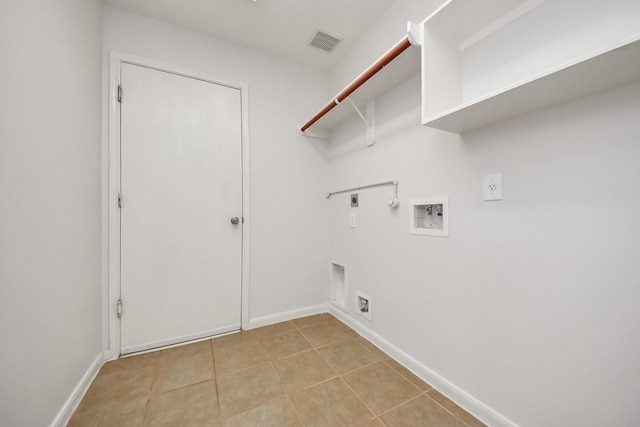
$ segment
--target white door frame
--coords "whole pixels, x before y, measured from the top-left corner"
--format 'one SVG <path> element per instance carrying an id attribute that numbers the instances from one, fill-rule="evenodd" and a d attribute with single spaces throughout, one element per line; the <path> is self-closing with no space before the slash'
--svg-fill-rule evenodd
<path id="1" fill-rule="evenodd" d="M 120 298 L 121 281 L 120 272 L 120 214 L 118 204 L 118 195 L 120 188 L 120 105 L 117 99 L 120 82 L 120 71 L 123 63 L 137 65 L 238 89 L 241 93 L 242 153 L 242 215 L 244 219 L 242 238 L 241 297 L 241 328 L 244 329 L 249 323 L 249 293 L 250 277 L 249 272 L 250 238 L 249 155 L 248 96 L 248 87 L 246 83 L 221 78 L 185 69 L 181 67 L 118 52 L 111 51 L 109 62 L 108 117 L 108 184 L 106 190 L 108 197 L 107 222 L 108 226 L 107 285 L 107 300 L 103 307 L 107 314 L 102 317 L 108 324 L 103 330 L 107 330 L 109 347 L 105 351 L 105 361 L 117 358 L 121 352 L 120 320 L 117 315 L 117 303 Z M 126 100 L 126 91 L 122 98 Z"/>

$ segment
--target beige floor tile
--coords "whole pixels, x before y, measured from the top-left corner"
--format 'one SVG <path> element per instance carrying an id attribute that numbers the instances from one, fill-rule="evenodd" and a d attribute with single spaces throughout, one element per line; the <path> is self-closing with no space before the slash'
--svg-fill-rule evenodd
<path id="1" fill-rule="evenodd" d="M 262 405 L 236 415 L 224 420 L 223 427 L 254 427 L 258 426 L 263 427 L 304 427 L 299 419 L 293 406 L 287 397 L 284 397 L 273 400 Z"/>
<path id="2" fill-rule="evenodd" d="M 432 388 L 430 385 L 419 378 L 406 368 L 399 363 L 389 357 L 385 357 L 383 361 L 403 376 L 422 391 L 426 391 Z"/>
<path id="3" fill-rule="evenodd" d="M 295 324 L 291 321 L 286 321 L 275 324 L 259 328 L 253 329 L 247 332 L 260 338 L 272 335 L 279 334 L 291 330 L 295 329 Z"/>
<path id="4" fill-rule="evenodd" d="M 147 402 L 147 398 L 145 397 L 140 399 L 124 402 L 105 404 L 91 407 L 87 407 L 83 410 L 80 408 L 76 411 L 67 425 L 67 427 L 138 427 L 142 426 L 143 418 Z"/>
<path id="5" fill-rule="evenodd" d="M 293 393 L 291 398 L 299 413 L 305 426 L 322 427 L 331 427 L 356 425 L 373 419 L 373 415 L 338 377 L 312 387 Z"/>
<path id="6" fill-rule="evenodd" d="M 273 360 L 286 356 L 304 351 L 312 348 L 311 346 L 304 336 L 297 330 L 291 330 L 286 332 L 265 337 L 261 340 L 263 346 L 269 355 Z"/>
<path id="7" fill-rule="evenodd" d="M 159 359 L 160 352 L 157 351 L 149 353 L 127 357 L 125 357 L 115 360 L 107 362 L 100 370 L 100 375 L 130 369 L 140 369 L 157 366 Z"/>
<path id="8" fill-rule="evenodd" d="M 321 346 L 349 338 L 350 337 L 332 322 L 321 322 L 314 325 L 306 327 L 300 329 L 300 331 L 315 348 Z"/>
<path id="9" fill-rule="evenodd" d="M 269 361 L 268 357 L 259 340 L 255 339 L 251 339 L 238 343 L 235 345 L 214 350 L 214 359 L 216 375 L 222 376 L 262 364 Z"/>
<path id="10" fill-rule="evenodd" d="M 218 406 L 215 381 L 208 381 L 153 396 L 149 401 L 144 420 L 144 426 L 191 426 L 216 427 L 221 425 Z"/>
<path id="11" fill-rule="evenodd" d="M 210 353 L 201 352 L 194 355 L 172 359 L 160 362 L 158 368 L 156 378 L 153 385 L 152 393 L 156 394 L 213 379 L 214 378 L 213 359 Z"/>
<path id="12" fill-rule="evenodd" d="M 355 340 L 364 346 L 381 360 L 384 359 L 389 358 L 389 356 L 373 344 L 366 339 L 361 336 L 358 335 L 358 336 L 354 338 Z"/>
<path id="13" fill-rule="evenodd" d="M 163 426 L 260 426 L 403 427 L 426 426 L 449 427 L 487 427 L 474 418 L 333 316 L 325 313 L 165 350 L 130 357 L 106 363 L 90 387 L 70 422 L 69 426 Z"/>
<path id="14" fill-rule="evenodd" d="M 377 419 L 373 419 L 363 424 L 358 425 L 357 427 L 384 427 L 382 423 L 378 420 Z"/>
<path id="15" fill-rule="evenodd" d="M 297 328 L 301 328 L 312 325 L 329 320 L 332 317 L 325 313 L 318 314 L 309 316 L 296 319 L 292 321 Z"/>
<path id="16" fill-rule="evenodd" d="M 466 427 L 462 422 L 441 407 L 434 401 L 425 395 L 422 395 L 417 398 L 406 403 L 380 416 L 383 422 L 389 427 Z"/>
<path id="17" fill-rule="evenodd" d="M 379 360 L 372 353 L 359 343 L 351 339 L 347 339 L 318 348 L 317 350 L 323 359 L 338 373 L 343 373 L 377 361 Z"/>
<path id="18" fill-rule="evenodd" d="M 212 350 L 211 347 L 211 340 L 206 340 L 195 343 L 183 345 L 167 349 L 160 352 L 160 363 L 165 362 L 169 360 L 196 355 L 204 353 L 210 355 Z"/>
<path id="19" fill-rule="evenodd" d="M 461 420 L 470 427 L 486 427 L 486 425 L 478 420 L 473 416 L 446 397 L 437 391 L 433 389 L 428 391 L 428 396 L 430 397 L 450 412 Z"/>
<path id="20" fill-rule="evenodd" d="M 281 386 L 277 375 L 270 363 L 267 363 L 262 365 L 241 371 L 218 378 L 218 394 L 221 412 L 224 417 L 230 416 L 260 405 L 270 400 L 285 395 Z"/>
<path id="21" fill-rule="evenodd" d="M 101 406 L 110 404 L 114 402 L 128 402 L 142 398 L 147 398 L 150 392 L 156 370 L 156 367 L 145 367 L 147 368 L 122 370 L 114 372 L 109 372 L 105 374 L 100 373 L 92 383 L 82 401 L 79 409 L 84 409 L 91 406 Z"/>
<path id="22" fill-rule="evenodd" d="M 249 331 L 243 331 L 241 332 L 235 333 L 215 338 L 214 337 L 211 341 L 214 352 L 221 349 L 226 348 L 232 347 L 237 345 L 249 342 L 253 342 L 257 340 L 257 336 Z"/>
<path id="23" fill-rule="evenodd" d="M 356 337 L 360 337 L 360 336 L 355 330 L 348 326 L 340 320 L 333 316 L 329 314 L 327 314 L 328 320 L 330 322 L 337 327 L 343 331 L 348 335 L 355 338 Z"/>
<path id="24" fill-rule="evenodd" d="M 281 379 L 283 385 L 286 390 L 293 391 L 308 387 L 335 376 L 334 372 L 324 360 L 319 356 L 315 350 L 311 350 L 305 352 L 286 357 L 278 360 L 274 362 L 275 367 Z"/>
<path id="25" fill-rule="evenodd" d="M 363 367 L 344 375 L 345 380 L 370 408 L 377 415 L 419 395 L 421 391 L 402 376 L 383 362 L 379 362 Z"/>

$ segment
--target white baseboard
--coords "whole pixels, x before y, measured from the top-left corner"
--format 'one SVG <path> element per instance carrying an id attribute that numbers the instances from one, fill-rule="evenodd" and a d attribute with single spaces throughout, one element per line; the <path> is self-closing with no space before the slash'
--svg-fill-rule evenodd
<path id="1" fill-rule="evenodd" d="M 248 330 L 294 319 L 321 313 L 327 312 L 327 304 L 319 304 L 321 305 L 311 306 L 304 308 L 276 314 L 254 318 L 249 320 L 249 324 L 243 328 Z"/>
<path id="2" fill-rule="evenodd" d="M 58 414 L 52 423 L 50 427 L 65 427 L 71 418 L 92 382 L 97 375 L 104 362 L 104 356 L 102 351 L 95 359 L 71 394 Z"/>
<path id="3" fill-rule="evenodd" d="M 333 315 L 379 348 L 384 352 L 434 388 L 481 421 L 491 427 L 517 427 L 519 426 L 481 402 L 415 359 L 381 337 L 360 323 L 356 321 L 347 314 L 333 306 L 328 306 L 328 311 Z"/>

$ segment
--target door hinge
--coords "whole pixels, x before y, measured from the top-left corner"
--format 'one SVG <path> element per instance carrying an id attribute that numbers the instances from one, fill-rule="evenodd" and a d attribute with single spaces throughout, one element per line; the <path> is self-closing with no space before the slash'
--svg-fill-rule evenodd
<path id="1" fill-rule="evenodd" d="M 117 100 L 120 104 L 122 101 L 122 87 L 120 84 L 117 89 Z"/>
<path id="2" fill-rule="evenodd" d="M 122 306 L 122 301 L 120 298 L 117 302 L 116 306 L 117 312 L 117 317 L 120 318 L 121 318 L 123 313 Z"/>
<path id="3" fill-rule="evenodd" d="M 118 207 L 120 208 L 122 207 L 123 199 L 122 193 L 118 193 Z"/>

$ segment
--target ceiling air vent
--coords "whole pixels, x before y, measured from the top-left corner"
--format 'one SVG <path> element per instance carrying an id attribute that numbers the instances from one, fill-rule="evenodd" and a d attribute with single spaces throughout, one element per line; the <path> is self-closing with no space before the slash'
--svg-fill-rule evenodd
<path id="1" fill-rule="evenodd" d="M 310 38 L 309 45 L 313 46 L 328 52 L 331 52 L 338 43 L 342 38 L 342 37 L 329 33 L 322 29 L 318 29 L 314 35 Z"/>

